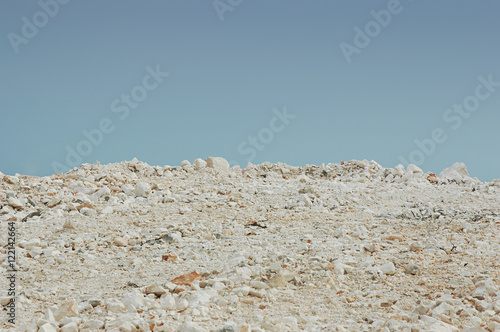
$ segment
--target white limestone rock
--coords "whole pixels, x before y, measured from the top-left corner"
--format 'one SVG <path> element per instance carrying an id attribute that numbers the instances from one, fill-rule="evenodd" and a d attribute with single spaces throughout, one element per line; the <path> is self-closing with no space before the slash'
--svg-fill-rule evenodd
<path id="1" fill-rule="evenodd" d="M 379 266 L 379 270 L 383 273 L 387 275 L 393 275 L 396 273 L 396 269 L 394 264 L 393 263 L 389 261 Z"/>
<path id="2" fill-rule="evenodd" d="M 39 327 L 38 331 L 41 332 L 57 332 L 57 330 L 54 326 L 49 323 L 45 323 L 45 324 Z"/>
<path id="3" fill-rule="evenodd" d="M 12 197 L 11 197 L 7 199 L 7 203 L 12 207 L 16 209 L 22 210 L 24 207 L 22 203 L 19 199 Z"/>
<path id="4" fill-rule="evenodd" d="M 149 194 L 151 190 L 151 186 L 148 184 L 144 182 L 140 182 L 136 184 L 135 189 L 135 196 L 138 197 L 147 197 Z"/>
<path id="5" fill-rule="evenodd" d="M 207 162 L 204 160 L 200 158 L 196 158 L 198 159 L 194 160 L 193 165 L 196 170 L 200 170 L 206 167 L 207 166 Z"/>
<path id="6" fill-rule="evenodd" d="M 185 322 L 176 329 L 176 332 L 201 332 L 205 331 L 205 330 L 195 323 L 191 322 Z"/>
<path id="7" fill-rule="evenodd" d="M 214 169 L 221 172 L 228 172 L 229 170 L 229 162 L 225 159 L 221 157 L 209 157 L 205 160 L 207 164 L 206 166 Z"/>
<path id="8" fill-rule="evenodd" d="M 439 176 L 444 179 L 446 179 L 450 181 L 454 181 L 458 183 L 464 182 L 471 179 L 469 176 L 465 163 L 457 162 L 448 168 L 444 169 L 440 174 Z"/>
<path id="9" fill-rule="evenodd" d="M 135 194 L 135 189 L 133 185 L 127 183 L 127 184 L 122 185 L 121 189 L 123 193 L 124 193 L 128 196 L 131 196 Z"/>
<path id="10" fill-rule="evenodd" d="M 77 316 L 79 312 L 77 302 L 73 300 L 60 305 L 54 313 L 54 318 L 58 321 L 65 317 L 72 317 Z"/>

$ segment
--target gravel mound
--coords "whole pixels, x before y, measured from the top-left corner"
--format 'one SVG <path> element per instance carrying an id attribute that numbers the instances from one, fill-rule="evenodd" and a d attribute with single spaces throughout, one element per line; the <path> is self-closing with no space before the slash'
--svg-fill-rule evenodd
<path id="1" fill-rule="evenodd" d="M 225 158 L 212 158 L 183 161 L 180 167 L 151 166 L 136 159 L 108 165 L 85 164 L 66 173 L 43 177 L 0 175 L 1 273 L 5 277 L 12 266 L 8 257 L 9 227 L 15 227 L 16 271 L 15 325 L 9 322 L 9 280 L 3 276 L 0 284 L 1 330 L 42 331 L 274 331 L 500 331 L 500 179 L 485 183 L 470 177 L 464 164 L 456 163 L 438 175 L 424 172 L 416 166 L 385 168 L 373 161 L 353 161 L 317 166 L 296 167 L 280 163 L 229 167 Z"/>

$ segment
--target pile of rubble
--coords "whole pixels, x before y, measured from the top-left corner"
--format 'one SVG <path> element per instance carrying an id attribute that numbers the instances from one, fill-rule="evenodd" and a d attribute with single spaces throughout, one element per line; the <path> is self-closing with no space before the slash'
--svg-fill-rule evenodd
<path id="1" fill-rule="evenodd" d="M 500 331 L 500 179 L 485 183 L 470 177 L 464 164 L 458 163 L 438 174 L 426 173 L 414 165 L 385 168 L 373 161 L 353 161 L 317 166 L 296 167 L 280 163 L 230 167 L 225 159 L 212 157 L 205 160 L 185 161 L 178 167 L 149 165 L 135 159 L 114 164 L 85 164 L 66 173 L 43 177 L 0 175 L 1 273 L 6 275 L 11 266 L 8 257 L 9 225 L 15 228 L 16 270 L 15 324 L 9 323 L 8 279 L 2 278 L 0 292 L 2 330 L 44 331 L 300 331 Z"/>

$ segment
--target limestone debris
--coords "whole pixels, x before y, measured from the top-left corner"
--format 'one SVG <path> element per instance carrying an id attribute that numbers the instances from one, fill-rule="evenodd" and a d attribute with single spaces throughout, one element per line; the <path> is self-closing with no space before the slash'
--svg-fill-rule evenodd
<path id="1" fill-rule="evenodd" d="M 2 277 L 0 303 L 3 307 L 0 330 L 7 331 L 342 331 L 500 331 L 500 180 L 482 182 L 470 176 L 464 164 L 458 163 L 438 174 L 426 173 L 414 165 L 385 168 L 373 161 L 350 161 L 333 164 L 292 166 L 281 163 L 230 167 L 224 158 L 211 157 L 182 162 L 181 166 L 151 166 L 136 159 L 108 165 L 85 164 L 66 173 L 42 177 L 0 174 L 0 269 L 4 277 L 11 267 L 7 253 L 9 224 L 15 225 L 16 325 L 7 323 L 7 279 Z"/>

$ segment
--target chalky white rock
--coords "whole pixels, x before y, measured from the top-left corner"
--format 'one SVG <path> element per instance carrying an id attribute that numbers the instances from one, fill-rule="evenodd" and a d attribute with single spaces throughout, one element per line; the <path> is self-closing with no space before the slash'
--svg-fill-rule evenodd
<path id="1" fill-rule="evenodd" d="M 281 163 L 248 164 L 244 170 L 233 167 L 223 158 L 210 157 L 183 162 L 181 166 L 151 166 L 136 159 L 108 165 L 85 164 L 64 174 L 41 178 L 20 175 L 0 177 L 0 239 L 6 245 L 9 223 L 15 223 L 17 279 L 16 286 L 20 329 L 24 331 L 72 331 L 104 329 L 111 331 L 303 331 L 386 331 L 458 331 L 467 327 L 495 331 L 500 321 L 500 287 L 497 266 L 500 249 L 500 180 L 485 183 L 469 176 L 464 164 L 456 164 L 436 176 L 413 165 L 385 168 L 373 161 L 364 160 L 318 165 L 292 166 Z M 6 275 L 11 259 L 5 249 L 0 254 L 0 270 Z M 4 293 L 0 301 L 5 306 L 11 301 Z"/>

